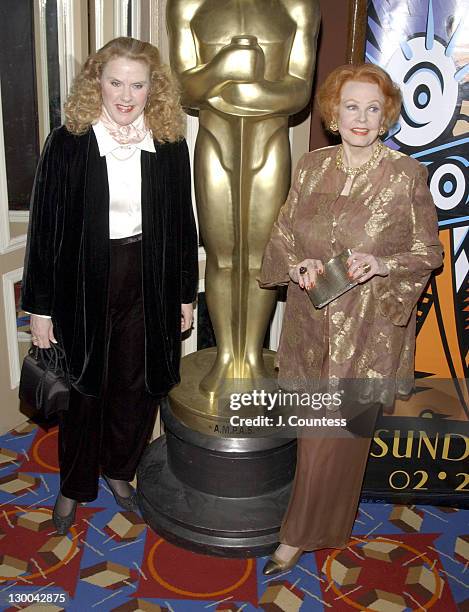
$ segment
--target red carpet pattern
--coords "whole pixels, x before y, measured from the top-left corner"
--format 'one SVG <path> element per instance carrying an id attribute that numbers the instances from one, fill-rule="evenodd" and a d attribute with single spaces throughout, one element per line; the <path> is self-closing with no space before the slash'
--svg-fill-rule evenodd
<path id="1" fill-rule="evenodd" d="M 153 611 L 184 612 L 197 611 L 327 611 L 376 610 L 386 612 L 432 611 L 436 612 L 469 611 L 469 511 L 438 507 L 361 503 L 349 547 L 343 551 L 329 549 L 306 554 L 292 571 L 270 578 L 264 577 L 261 572 L 265 559 L 223 559 L 195 554 L 172 545 L 150 530 L 138 515 L 118 508 L 106 484 L 102 481 L 97 501 L 79 507 L 73 528 L 67 536 L 58 536 L 54 529 L 51 514 L 58 485 L 57 450 L 57 429 L 46 431 L 28 423 L 0 438 L 0 610 L 34 609 L 42 602 L 46 610 Z"/>

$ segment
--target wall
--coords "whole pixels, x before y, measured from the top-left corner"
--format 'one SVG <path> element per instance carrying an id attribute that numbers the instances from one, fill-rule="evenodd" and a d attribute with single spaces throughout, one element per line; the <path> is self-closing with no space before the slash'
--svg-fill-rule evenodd
<path id="1" fill-rule="evenodd" d="M 347 50 L 349 14 L 349 3 L 344 0 L 340 2 L 332 2 L 328 0 L 320 0 L 322 19 L 319 38 L 316 76 L 313 91 L 313 99 L 318 87 L 334 68 L 347 62 Z M 313 102 L 310 135 L 310 150 L 334 144 L 333 138 L 324 131 L 317 111 Z"/>
<path id="2" fill-rule="evenodd" d="M 19 369 L 22 359 L 29 346 L 26 330 L 18 333 L 13 284 L 21 279 L 28 214 L 28 210 L 9 210 L 7 171 L 11 172 L 11 165 L 7 166 L 9 159 L 5 154 L 3 120 L 0 114 L 0 274 L 1 278 L 0 303 L 0 397 L 1 404 L 0 417 L 0 434 L 8 431 L 27 419 L 20 411 L 18 392 Z M 67 89 L 77 68 L 86 56 L 88 51 L 88 37 L 87 0 L 58 0 L 56 19 L 52 28 L 57 38 L 59 53 L 57 64 L 47 61 L 48 41 L 47 27 L 52 25 L 46 20 L 46 4 L 41 0 L 34 0 L 32 4 L 33 8 L 33 15 L 35 78 L 35 90 L 39 136 L 37 144 L 41 147 L 50 128 L 49 118 L 49 94 L 51 90 L 48 78 L 48 69 L 53 65 L 60 74 L 61 98 L 65 97 Z M 0 52 L 9 59 L 10 49 L 0 39 Z M 14 110 L 19 114 L 25 101 L 21 98 Z M 27 29 L 27 25 L 21 21 L 20 25 Z M 5 78 L 2 84 L 6 92 Z M 17 45 L 21 45 L 20 38 Z"/>

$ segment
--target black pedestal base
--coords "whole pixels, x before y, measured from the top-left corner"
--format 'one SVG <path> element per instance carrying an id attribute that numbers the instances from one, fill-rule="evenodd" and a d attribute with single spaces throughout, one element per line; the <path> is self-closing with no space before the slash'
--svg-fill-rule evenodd
<path id="1" fill-rule="evenodd" d="M 286 440 L 210 438 L 187 428 L 176 419 L 167 405 L 162 410 L 167 433 L 153 442 L 144 454 L 138 470 L 138 500 L 145 521 L 159 534 L 169 541 L 188 549 L 207 554 L 231 557 L 250 557 L 268 555 L 277 545 L 279 528 L 288 503 L 295 464 L 296 443 Z M 252 492 L 258 476 L 258 494 Z M 212 448 L 203 448 L 205 443 Z M 220 464 L 224 474 L 220 475 Z"/>

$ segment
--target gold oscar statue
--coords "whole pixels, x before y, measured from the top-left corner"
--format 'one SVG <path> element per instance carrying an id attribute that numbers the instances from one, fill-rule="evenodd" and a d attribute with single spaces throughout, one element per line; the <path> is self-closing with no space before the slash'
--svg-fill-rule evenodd
<path id="1" fill-rule="evenodd" d="M 217 352 L 208 350 L 208 357 L 193 355 L 183 360 L 182 375 L 194 378 L 198 376 L 197 387 L 177 389 L 171 396 L 173 406 L 192 405 L 194 412 L 216 414 L 215 401 L 226 379 L 242 379 L 254 382 L 269 375 L 264 363 L 262 346 L 276 293 L 259 289 L 256 279 L 259 274 L 263 252 L 274 221 L 287 195 L 290 183 L 291 163 L 288 130 L 288 117 L 304 108 L 310 99 L 315 58 L 316 40 L 320 21 L 319 0 L 167 0 L 167 11 L 171 64 L 181 83 L 184 106 L 199 111 L 199 124 L 194 163 L 196 197 L 200 229 L 207 256 L 205 285 L 206 299 L 217 342 Z M 197 419 L 191 421 L 186 415 L 185 422 L 201 430 Z"/>
<path id="2" fill-rule="evenodd" d="M 146 521 L 163 538 L 194 551 L 231 557 L 251 557 L 269 554 L 276 546 L 278 530 L 288 502 L 295 467 L 296 441 L 266 432 L 263 427 L 237 427 L 228 398 L 232 392 L 263 390 L 274 384 L 273 352 L 261 349 L 276 294 L 259 288 L 257 283 L 263 252 L 276 216 L 287 195 L 291 172 L 287 118 L 309 104 L 315 58 L 315 46 L 319 23 L 319 0 L 166 0 L 172 69 L 179 75 L 185 107 L 199 111 L 199 128 L 195 151 L 195 185 L 200 230 L 207 255 L 205 288 L 207 302 L 218 345 L 186 356 L 181 363 L 181 382 L 160 405 L 166 436 L 160 436 L 149 446 L 139 466 L 138 481 L 139 506 Z M 243 408 L 243 419 L 259 415 Z"/>

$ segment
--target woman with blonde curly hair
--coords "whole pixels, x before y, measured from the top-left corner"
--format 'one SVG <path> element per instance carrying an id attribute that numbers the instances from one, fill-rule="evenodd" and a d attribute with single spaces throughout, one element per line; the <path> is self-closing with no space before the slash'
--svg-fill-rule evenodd
<path id="1" fill-rule="evenodd" d="M 22 307 L 31 313 L 32 343 L 42 350 L 57 342 L 64 348 L 71 387 L 69 410 L 59 414 L 60 491 L 52 514 L 58 533 L 65 534 L 75 519 L 77 504 L 97 498 L 100 471 L 118 503 L 127 510 L 137 510 L 136 497 L 130 482 L 153 427 L 157 401 L 179 382 L 180 337 L 192 324 L 192 305 L 197 291 L 197 240 L 191 202 L 190 170 L 187 146 L 183 137 L 183 116 L 176 87 L 167 68 L 160 63 L 158 50 L 149 43 L 122 37 L 111 41 L 89 58 L 75 81 L 65 107 L 66 124 L 52 132 L 45 143 L 34 184 L 23 282 Z"/>

